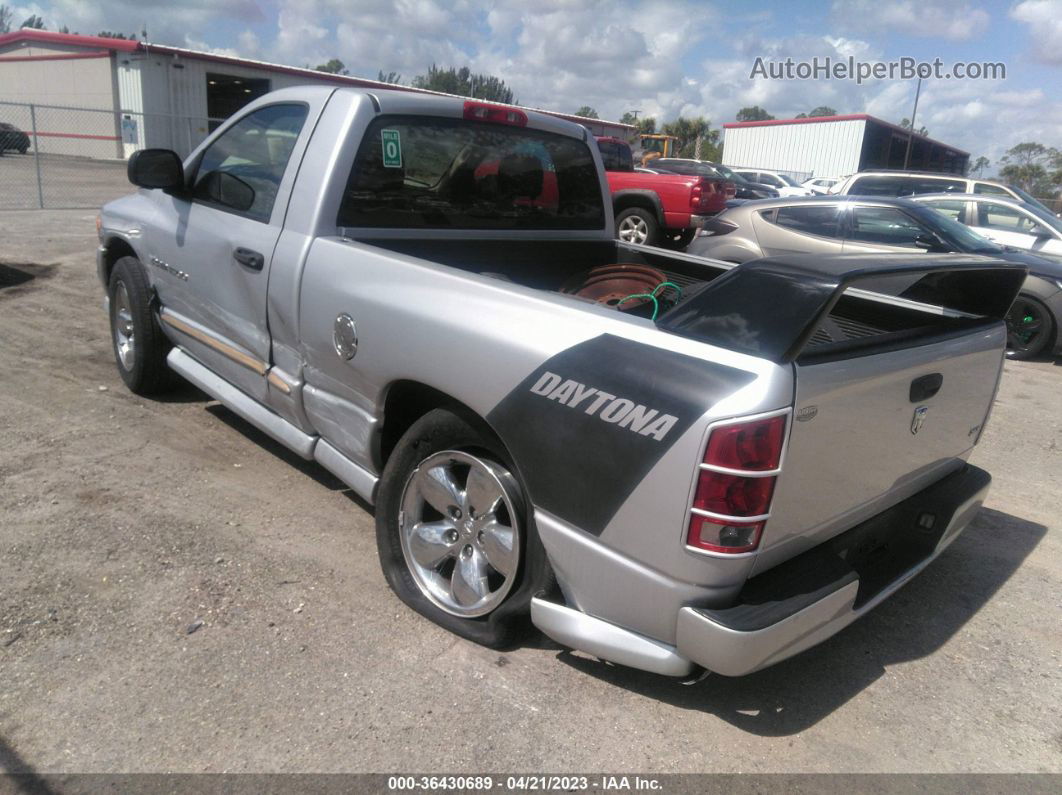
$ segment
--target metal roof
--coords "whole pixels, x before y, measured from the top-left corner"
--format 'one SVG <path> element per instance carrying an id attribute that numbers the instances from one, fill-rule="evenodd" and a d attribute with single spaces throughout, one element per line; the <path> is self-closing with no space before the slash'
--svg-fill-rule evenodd
<path id="1" fill-rule="evenodd" d="M 99 48 L 117 52 L 171 55 L 176 59 L 188 58 L 246 67 L 282 74 L 301 76 L 339 85 L 381 90 L 397 90 L 446 96 L 455 96 L 440 92 L 389 83 L 360 77 L 327 73 L 313 69 L 296 67 L 262 61 L 133 40 L 115 39 L 77 34 L 68 34 L 32 29 L 23 29 L 0 36 L 0 47 L 8 44 L 24 42 L 29 43 L 36 42 L 98 48 L 94 55 L 99 54 Z M 544 109 L 521 106 L 510 106 L 545 114 L 581 124 L 593 123 L 630 130 L 636 129 L 634 125 L 600 119 L 591 119 Z M 56 56 L 30 56 L 33 60 L 42 59 L 72 57 L 61 54 Z M 5 60 L 26 60 L 26 57 L 5 58 L 0 55 L 0 64 Z"/>
<path id="2" fill-rule="evenodd" d="M 723 129 L 758 127 L 777 126 L 862 120 L 890 128 L 905 135 L 911 135 L 915 138 L 921 139 L 938 146 L 965 155 L 970 155 L 966 151 L 892 123 L 868 114 L 845 114 L 825 117 L 816 117 L 740 122 L 723 123 Z"/>

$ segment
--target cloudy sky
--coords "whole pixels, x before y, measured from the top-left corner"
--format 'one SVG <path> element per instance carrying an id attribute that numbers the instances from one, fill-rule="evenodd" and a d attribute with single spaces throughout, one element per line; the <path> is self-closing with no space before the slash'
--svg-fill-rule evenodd
<path id="1" fill-rule="evenodd" d="M 768 0 L 737 3 L 655 0 L 289 0 L 8 0 L 17 22 L 32 13 L 41 14 L 50 30 L 64 24 L 81 33 L 146 30 L 152 41 L 302 66 L 340 57 L 352 74 L 374 78 L 379 70 L 400 72 L 405 82 L 432 64 L 466 66 L 504 78 L 524 105 L 570 112 L 587 103 L 612 120 L 634 108 L 665 121 L 678 115 L 704 115 L 717 125 L 732 120 L 740 107 L 757 103 L 780 119 L 826 104 L 843 113 L 865 112 L 896 122 L 910 114 L 915 83 L 902 81 L 750 80 L 755 58 L 807 60 L 825 56 L 877 60 L 941 58 L 944 62 L 1001 61 L 1007 65 L 1006 80 L 931 80 L 924 83 L 917 118 L 934 137 L 994 161 L 1007 147 L 1026 140 L 1062 147 L 1062 0 Z"/>

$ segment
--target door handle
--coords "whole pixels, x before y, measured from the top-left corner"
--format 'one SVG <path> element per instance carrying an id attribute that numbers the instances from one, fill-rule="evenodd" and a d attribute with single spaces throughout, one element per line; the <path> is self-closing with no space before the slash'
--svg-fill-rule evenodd
<path id="1" fill-rule="evenodd" d="M 912 403 L 922 402 L 934 396 L 942 386 L 943 378 L 942 374 L 938 373 L 933 373 L 914 379 L 911 383 L 909 396 Z"/>
<path id="2" fill-rule="evenodd" d="M 239 247 L 234 250 L 233 256 L 236 261 L 242 265 L 252 270 L 261 271 L 264 266 L 264 258 L 262 254 L 247 248 Z"/>

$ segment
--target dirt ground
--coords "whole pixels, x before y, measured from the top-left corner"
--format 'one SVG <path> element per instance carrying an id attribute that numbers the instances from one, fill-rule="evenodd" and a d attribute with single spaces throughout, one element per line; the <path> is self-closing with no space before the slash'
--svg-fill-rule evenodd
<path id="1" fill-rule="evenodd" d="M 1053 362 L 1009 363 L 990 425 L 972 460 L 995 476 L 989 503 L 970 528 L 929 570 L 860 622 L 799 657 L 743 679 L 710 678 L 693 687 L 572 654 L 541 638 L 502 654 L 457 639 L 410 612 L 388 591 L 377 564 L 371 512 L 325 471 L 293 456 L 191 387 L 156 402 L 126 392 L 115 371 L 94 263 L 95 238 L 92 211 L 0 211 L 0 768 L 44 772 L 204 771 L 587 772 L 1062 771 L 1062 367 Z"/>

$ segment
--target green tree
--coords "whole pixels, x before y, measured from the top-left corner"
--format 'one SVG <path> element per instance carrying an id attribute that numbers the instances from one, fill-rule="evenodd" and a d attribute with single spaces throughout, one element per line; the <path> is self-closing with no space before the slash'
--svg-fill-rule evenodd
<path id="1" fill-rule="evenodd" d="M 491 75 L 472 73 L 468 67 L 442 69 L 433 64 L 427 74 L 416 76 L 411 83 L 414 87 L 462 96 L 509 104 L 517 104 L 512 91 L 501 79 Z"/>
<path id="2" fill-rule="evenodd" d="M 765 110 L 759 106 L 745 107 L 739 110 L 736 117 L 737 121 L 741 122 L 773 120 L 775 117 L 771 115 Z"/>
<path id="3" fill-rule="evenodd" d="M 136 34 L 125 35 L 125 34 L 119 32 L 105 31 L 101 31 L 96 35 L 103 38 L 109 38 L 127 40 L 136 40 L 137 38 Z"/>
<path id="4" fill-rule="evenodd" d="M 381 82 L 397 85 L 401 85 L 401 74 L 394 71 L 391 71 L 385 74 L 382 70 L 379 70 L 377 80 Z"/>
<path id="5" fill-rule="evenodd" d="M 320 64 L 314 67 L 316 71 L 333 74 L 348 75 L 349 73 L 342 61 L 337 58 L 332 58 L 324 64 Z"/>
<path id="6" fill-rule="evenodd" d="M 647 117 L 639 119 L 634 122 L 639 134 L 654 134 L 657 129 L 656 121 L 655 117 Z"/>
<path id="7" fill-rule="evenodd" d="M 674 136 L 678 139 L 675 156 L 682 158 L 694 158 L 697 154 L 697 139 L 701 138 L 700 159 L 715 160 L 719 159 L 719 149 L 720 131 L 711 129 L 711 122 L 703 117 L 689 118 L 681 116 L 671 122 L 665 123 L 662 128 L 662 133 Z"/>
<path id="8" fill-rule="evenodd" d="M 902 128 L 909 130 L 913 129 L 911 120 L 905 117 L 901 121 L 899 125 Z M 912 131 L 919 135 L 928 137 L 929 133 L 928 129 L 924 125 L 919 128 Z"/>
<path id="9" fill-rule="evenodd" d="M 830 117 L 838 115 L 837 111 L 833 108 L 828 106 L 818 106 L 810 111 L 807 115 L 808 118 Z"/>
<path id="10" fill-rule="evenodd" d="M 1024 142 L 1011 147 L 999 161 L 1000 165 L 999 175 L 1005 181 L 1017 185 L 1035 196 L 1052 197 L 1056 193 L 1060 178 L 1058 167 L 1062 159 L 1062 152 L 1035 142 Z"/>
<path id="11" fill-rule="evenodd" d="M 624 124 L 628 124 L 633 126 L 637 126 L 639 120 L 636 111 L 627 111 L 620 117 L 620 123 Z"/>
<path id="12" fill-rule="evenodd" d="M 0 34 L 10 33 L 13 14 L 13 10 L 6 5 L 0 5 Z"/>
<path id="13" fill-rule="evenodd" d="M 32 15 L 20 25 L 20 29 L 38 29 L 43 30 L 45 27 L 42 17 L 36 15 Z"/>
<path id="14" fill-rule="evenodd" d="M 976 172 L 977 177 L 981 177 L 984 170 L 986 168 L 990 165 L 990 160 L 984 156 L 979 156 L 969 168 L 970 173 Z"/>
<path id="15" fill-rule="evenodd" d="M 593 108 L 587 105 L 583 105 L 577 110 L 574 115 L 590 119 L 598 119 L 599 117 L 597 111 Z"/>

